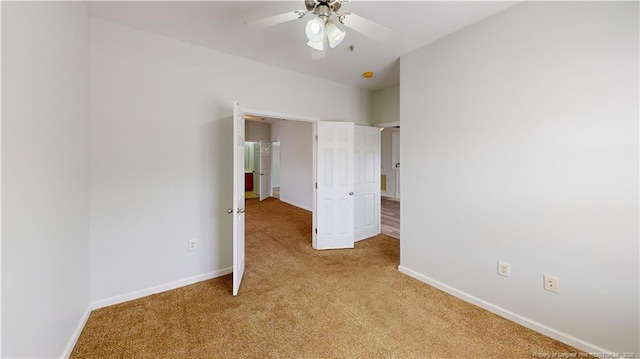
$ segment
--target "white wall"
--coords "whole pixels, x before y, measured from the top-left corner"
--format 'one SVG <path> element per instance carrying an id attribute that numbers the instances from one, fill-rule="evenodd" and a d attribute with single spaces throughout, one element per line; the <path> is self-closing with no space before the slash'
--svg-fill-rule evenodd
<path id="1" fill-rule="evenodd" d="M 226 212 L 231 203 L 232 101 L 238 100 L 242 105 L 253 109 L 310 116 L 328 120 L 347 120 L 363 124 L 370 123 L 371 101 L 370 92 L 259 63 L 93 18 L 91 24 L 91 276 L 91 299 L 101 304 L 127 299 L 127 293 L 190 278 L 202 279 L 232 266 L 231 219 Z M 307 95 L 310 88 L 326 96 L 326 102 L 320 102 Z M 197 239 L 198 250 L 187 252 L 187 240 Z"/>
<path id="2" fill-rule="evenodd" d="M 310 211 L 313 211 L 313 146 L 314 142 L 313 135 L 313 124 L 308 122 L 283 120 L 272 124 L 272 141 L 280 141 L 280 200 Z"/>
<path id="3" fill-rule="evenodd" d="M 89 159 L 88 155 L 89 125 L 89 18 L 85 3 L 15 2 L 2 2 L 2 219 L 2 357 L 60 357 L 67 354 L 80 326 L 85 322 L 89 302 Z"/>
<path id="4" fill-rule="evenodd" d="M 400 85 L 374 91 L 372 95 L 372 124 L 379 124 L 393 122 L 400 122 Z"/>
<path id="5" fill-rule="evenodd" d="M 516 6 L 401 58 L 401 99 L 403 190 L 402 213 L 401 269 L 466 298 L 519 320 L 582 348 L 640 353 L 639 336 L 638 126 L 639 70 L 638 3 L 570 2 L 528 2 Z M 542 290 L 542 275 L 547 273 L 560 278 L 560 294 Z M 496 275 L 496 260 L 511 263 L 511 279 Z"/>

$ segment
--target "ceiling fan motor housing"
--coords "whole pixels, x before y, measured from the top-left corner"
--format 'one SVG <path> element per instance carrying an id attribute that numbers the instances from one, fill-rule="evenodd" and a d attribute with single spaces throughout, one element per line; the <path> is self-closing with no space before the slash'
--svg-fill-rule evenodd
<path id="1" fill-rule="evenodd" d="M 347 1 L 333 0 L 305 0 L 305 6 L 307 11 L 317 13 L 317 9 L 321 7 L 326 7 L 330 10 L 326 16 L 330 15 L 332 11 L 337 12 L 340 8 L 343 2 Z M 323 12 L 327 12 L 324 9 Z M 319 15 L 321 14 L 316 14 Z"/>
<path id="2" fill-rule="evenodd" d="M 305 6 L 307 10 L 308 11 L 310 12 L 314 10 L 316 6 L 317 5 L 316 0 L 305 0 Z"/>

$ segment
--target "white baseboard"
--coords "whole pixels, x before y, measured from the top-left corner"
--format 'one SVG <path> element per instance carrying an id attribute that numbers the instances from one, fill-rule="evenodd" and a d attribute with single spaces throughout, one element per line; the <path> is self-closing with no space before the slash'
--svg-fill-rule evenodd
<path id="1" fill-rule="evenodd" d="M 400 265 L 397 269 L 401 272 L 420 281 L 432 286 L 472 304 L 476 305 L 493 313 L 531 329 L 559 341 L 589 353 L 615 353 L 599 347 L 593 344 L 577 338 L 565 333 L 547 326 L 525 317 L 478 298 L 474 296 L 421 274 L 406 267 Z"/>
<path id="2" fill-rule="evenodd" d="M 280 198 L 280 202 L 281 201 L 299 208 L 309 211 L 309 212 L 313 212 L 313 209 L 294 202 L 289 200 Z"/>
<path id="3" fill-rule="evenodd" d="M 87 307 L 85 311 L 72 336 L 68 342 L 60 358 L 69 358 L 86 323 L 89 317 L 91 312 L 91 308 Z"/>
<path id="4" fill-rule="evenodd" d="M 199 282 L 211 279 L 232 273 L 232 266 L 215 271 L 168 283 L 119 295 L 91 302 L 90 305 L 91 310 L 93 310 L 121 303 L 140 298 L 154 294 L 171 290 Z"/>
<path id="5" fill-rule="evenodd" d="M 224 268 L 223 269 L 188 278 L 128 293 L 96 301 L 91 302 L 85 312 L 72 336 L 67 344 L 61 357 L 68 358 L 73 350 L 92 311 L 93 310 L 121 303 L 154 294 L 174 289 L 202 281 L 211 279 L 232 273 L 232 267 Z"/>

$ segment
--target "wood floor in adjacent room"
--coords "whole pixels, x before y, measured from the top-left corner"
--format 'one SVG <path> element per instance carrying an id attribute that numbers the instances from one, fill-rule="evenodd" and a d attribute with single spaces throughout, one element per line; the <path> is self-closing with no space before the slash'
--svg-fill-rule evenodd
<path id="1" fill-rule="evenodd" d="M 395 238 L 400 239 L 400 203 L 399 199 L 392 198 L 383 196 L 381 199 L 381 233 Z"/>
<path id="2" fill-rule="evenodd" d="M 575 349 L 476 307 L 398 272 L 399 241 L 383 235 L 358 242 L 352 250 L 315 251 L 311 247 L 311 213 L 270 198 L 262 202 L 252 199 L 246 201 L 246 270 L 239 297 L 231 297 L 232 280 L 230 275 L 94 311 L 91 315 L 72 353 L 73 358 L 462 358 L 531 358 L 532 353 L 576 353 Z M 230 243 L 224 247 L 231 257 Z"/>

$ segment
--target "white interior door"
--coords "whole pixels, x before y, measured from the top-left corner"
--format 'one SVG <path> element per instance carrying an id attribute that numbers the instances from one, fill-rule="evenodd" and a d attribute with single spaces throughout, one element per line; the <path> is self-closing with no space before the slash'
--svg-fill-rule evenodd
<path id="1" fill-rule="evenodd" d="M 253 161 L 253 167 L 252 171 L 253 175 L 253 192 L 259 195 L 260 193 L 260 175 L 259 177 L 260 169 L 260 142 L 251 142 L 253 154 L 252 153 Z"/>
<path id="2" fill-rule="evenodd" d="M 375 127 L 359 126 L 355 126 L 354 157 L 354 240 L 357 241 L 375 236 L 380 233 L 380 149 L 380 129 Z"/>
<path id="3" fill-rule="evenodd" d="M 347 122 L 320 122 L 316 122 L 316 137 L 317 141 L 316 152 L 316 186 L 317 184 L 315 207 L 315 231 L 312 244 L 315 249 L 329 249 L 354 248 L 354 124 Z"/>
<path id="4" fill-rule="evenodd" d="M 244 112 L 238 102 L 234 102 L 233 131 L 234 158 L 233 167 L 233 207 L 229 209 L 233 217 L 233 294 L 235 297 L 238 293 L 244 272 L 245 264 L 245 214 L 244 179 L 245 159 L 244 154 L 245 148 L 244 144 L 245 128 Z"/>
<path id="5" fill-rule="evenodd" d="M 272 153 L 272 146 L 271 142 L 265 141 L 260 141 L 260 167 L 259 171 L 260 185 L 260 201 L 261 201 L 271 196 L 271 175 Z"/>
<path id="6" fill-rule="evenodd" d="M 392 132 L 392 164 L 395 175 L 395 179 L 394 198 L 400 198 L 400 131 Z"/>

